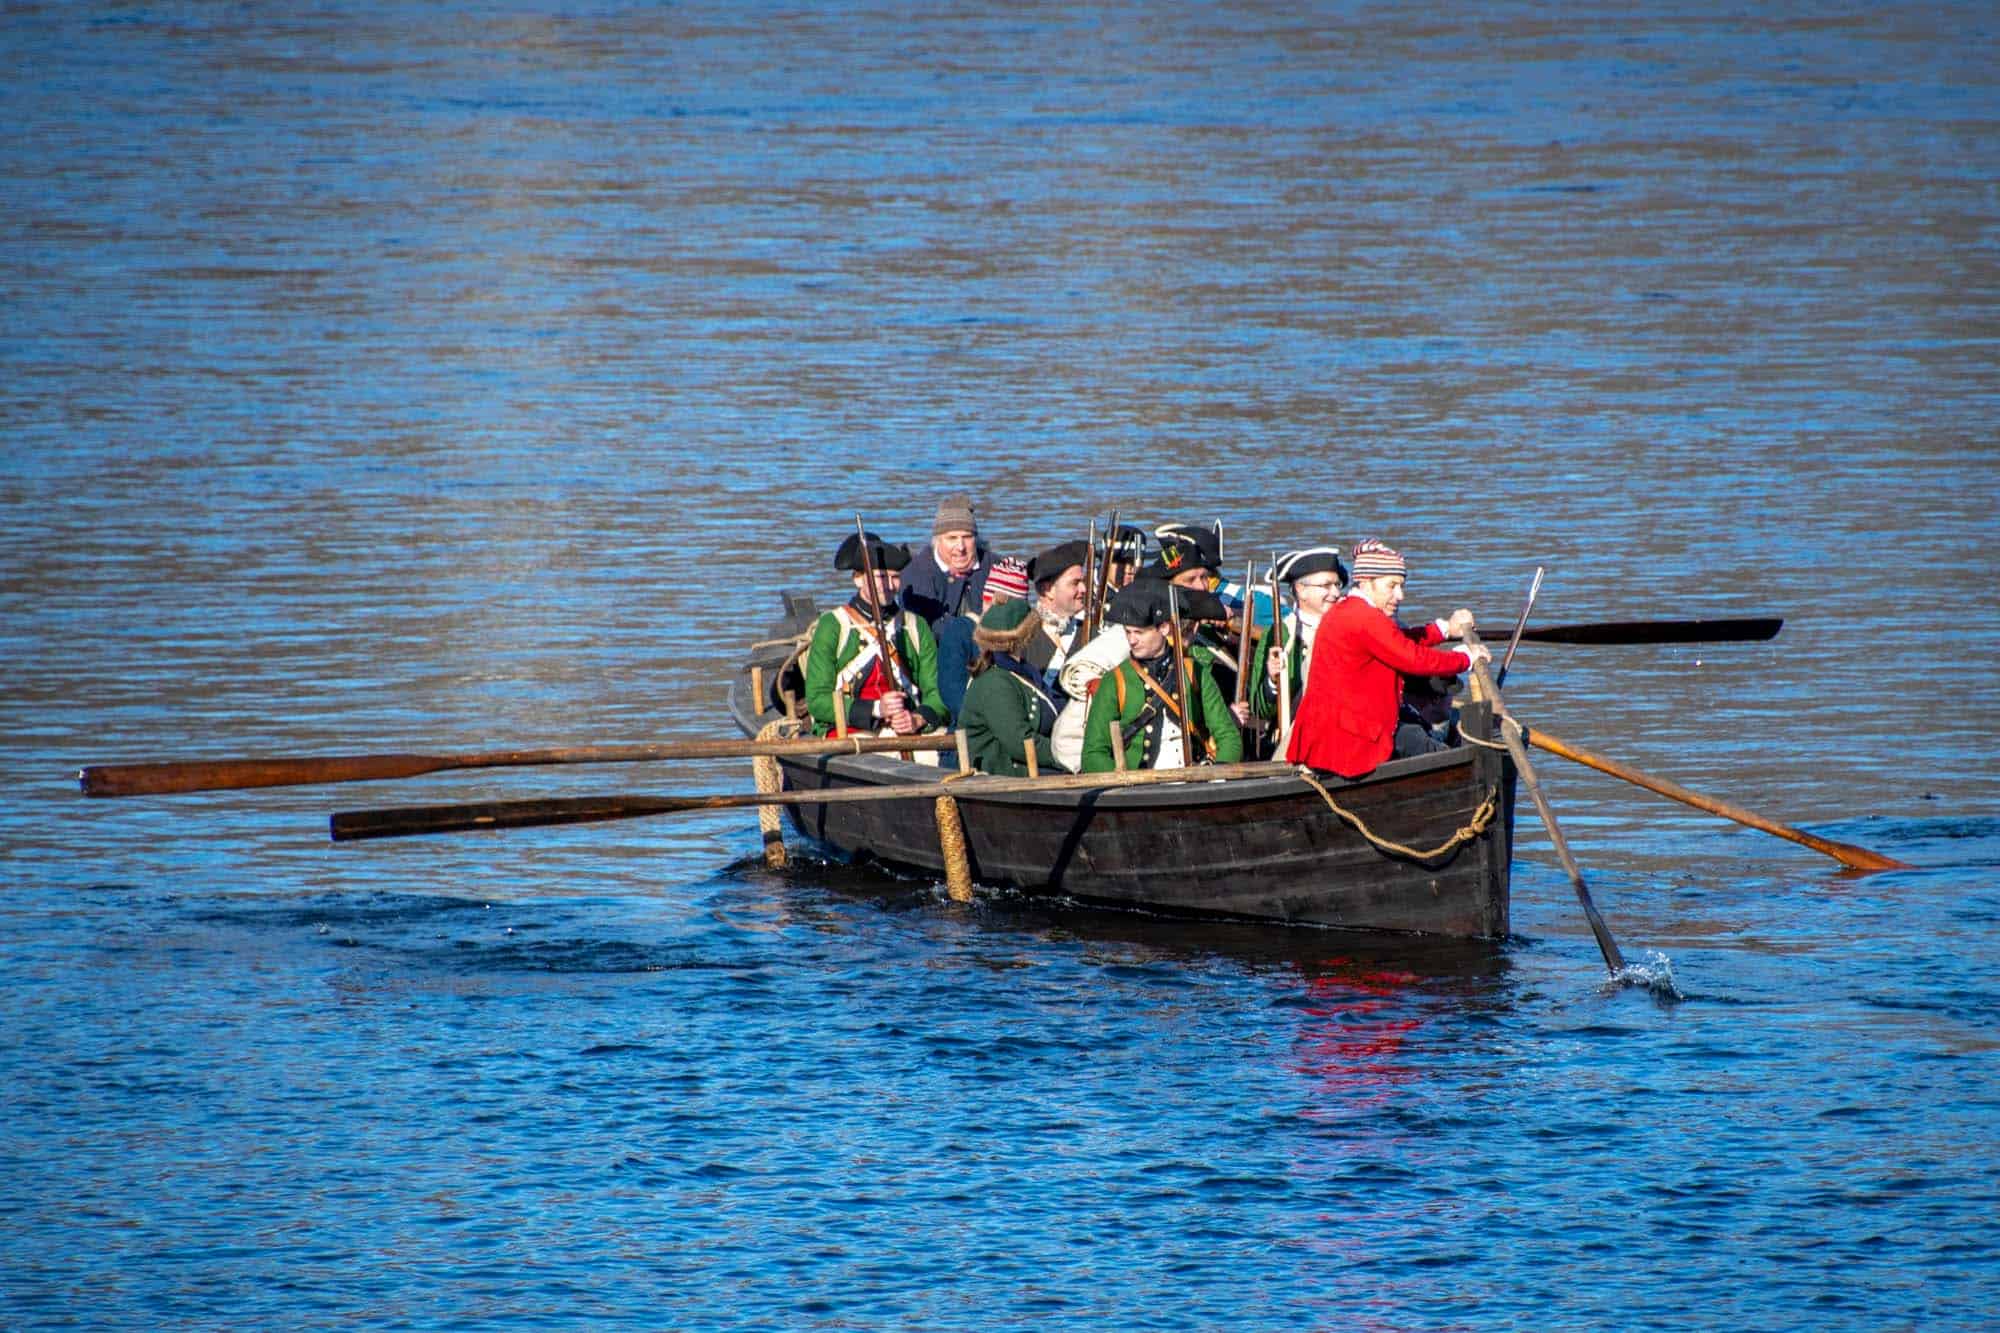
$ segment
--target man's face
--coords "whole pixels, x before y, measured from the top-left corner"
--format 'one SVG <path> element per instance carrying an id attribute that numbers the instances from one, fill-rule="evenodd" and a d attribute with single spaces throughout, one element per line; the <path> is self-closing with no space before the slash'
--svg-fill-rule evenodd
<path id="1" fill-rule="evenodd" d="M 1369 603 L 1385 613 L 1392 615 L 1404 599 L 1405 576 L 1401 575 L 1388 575 L 1358 580 L 1355 587 Z"/>
<path id="2" fill-rule="evenodd" d="M 1299 606 L 1312 616 L 1322 616 L 1340 595 L 1339 576 L 1331 570 L 1306 576 L 1292 584 L 1294 596 Z"/>
<path id="3" fill-rule="evenodd" d="M 1212 577 L 1207 570 L 1199 568 L 1190 568 L 1173 575 L 1170 581 L 1173 585 L 1192 590 L 1207 591 L 1212 590 Z"/>
<path id="4" fill-rule="evenodd" d="M 1067 567 L 1051 584 L 1042 595 L 1042 608 L 1052 614 L 1068 617 L 1080 614 L 1086 600 L 1087 586 L 1082 565 Z"/>
<path id="5" fill-rule="evenodd" d="M 1133 657 L 1145 660 L 1157 659 L 1164 653 L 1166 645 L 1166 632 L 1164 627 L 1139 627 L 1127 626 L 1126 631 L 1127 641 Z"/>
<path id="6" fill-rule="evenodd" d="M 933 537 L 932 543 L 934 555 L 940 567 L 950 574 L 961 576 L 970 571 L 976 562 L 977 554 L 976 534 L 970 530 L 943 532 Z"/>
<path id="7" fill-rule="evenodd" d="M 868 575 L 864 572 L 856 572 L 853 576 L 855 588 L 862 599 L 878 607 L 888 607 L 900 593 L 901 580 L 899 572 L 878 568 L 874 576 L 881 591 L 879 595 L 871 597 L 868 588 Z"/>

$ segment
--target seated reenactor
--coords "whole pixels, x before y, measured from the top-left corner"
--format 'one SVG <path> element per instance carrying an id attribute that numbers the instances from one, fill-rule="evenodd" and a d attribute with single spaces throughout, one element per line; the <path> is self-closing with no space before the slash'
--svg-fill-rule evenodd
<path id="1" fill-rule="evenodd" d="M 1146 561 L 1147 536 L 1142 529 L 1120 524 L 1114 534 L 1108 534 L 1101 544 L 1100 559 L 1108 561 L 1108 569 L 1099 579 L 1114 593 L 1132 582 Z"/>
<path id="2" fill-rule="evenodd" d="M 910 561 L 900 597 L 902 606 L 922 616 L 935 629 L 938 621 L 949 615 L 977 616 L 981 608 L 981 593 L 994 559 L 985 545 L 979 541 L 972 500 L 963 494 L 946 497 L 937 508 L 930 543 Z"/>
<path id="3" fill-rule="evenodd" d="M 1083 608 L 1088 594 L 1084 568 L 1089 546 L 1083 541 L 1067 541 L 1036 554 L 1028 568 L 1041 634 L 1027 640 L 1020 656 L 1039 671 L 1044 692 L 1054 693 L 1059 669 L 1080 644 Z"/>
<path id="4" fill-rule="evenodd" d="M 1378 541 L 1362 541 L 1352 548 L 1354 591 L 1334 605 L 1319 628 L 1306 689 L 1286 751 L 1287 762 L 1329 770 L 1350 778 L 1363 776 L 1390 759 L 1443 748 L 1424 727 L 1403 725 L 1400 712 L 1407 676 L 1456 676 L 1490 655 L 1483 645 L 1469 645 L 1458 651 L 1443 651 L 1433 646 L 1474 626 L 1474 617 L 1467 608 L 1420 627 L 1403 627 L 1395 618 L 1406 591 L 1407 564 L 1400 553 Z"/>
<path id="5" fill-rule="evenodd" d="M 1142 579 L 1157 579 L 1194 592 L 1215 594 L 1222 582 L 1219 569 L 1221 524 L 1206 525 L 1168 524 L 1155 530 L 1161 546 L 1157 560 L 1139 572 Z M 1229 607 L 1217 596 L 1209 596 L 1201 605 L 1216 607 L 1215 615 L 1196 615 L 1189 627 L 1191 641 L 1209 651 L 1224 697 L 1235 697 L 1238 670 L 1236 637 L 1231 628 Z M 1249 705 L 1231 705 L 1241 724 L 1247 724 L 1251 713 Z"/>
<path id="6" fill-rule="evenodd" d="M 965 695 L 959 725 L 965 735 L 973 766 L 981 772 L 1005 776 L 1026 776 L 1025 749 L 1032 745 L 1039 769 L 1061 769 L 1050 743 L 1058 705 L 1041 683 L 1041 673 L 1022 657 L 1023 648 L 1042 636 L 1038 615 L 1026 601 L 1008 601 L 995 606 L 985 617 L 973 637 L 981 651 L 972 664 L 972 678 Z"/>
<path id="7" fill-rule="evenodd" d="M 835 568 L 852 574 L 855 593 L 849 602 L 821 615 L 815 623 L 805 660 L 806 701 L 818 734 L 834 731 L 836 690 L 846 694 L 846 727 L 863 732 L 908 735 L 944 725 L 948 719 L 939 697 L 935 637 L 921 616 L 901 610 L 896 604 L 901 571 L 910 561 L 908 549 L 868 533 L 865 540 L 876 571 L 872 588 L 865 572 L 860 534 L 847 536 L 836 553 Z M 886 665 L 875 633 L 872 606 L 881 609 L 884 632 L 895 649 Z"/>
<path id="8" fill-rule="evenodd" d="M 1291 712 L 1295 715 L 1308 678 L 1312 650 L 1321 620 L 1341 597 L 1348 579 L 1336 547 L 1326 546 L 1291 552 L 1282 557 L 1272 571 L 1275 582 L 1290 585 L 1291 609 L 1284 615 L 1278 641 L 1267 643 L 1253 658 L 1250 699 L 1253 711 L 1262 718 L 1278 720 L 1281 710 L 1281 689 L 1288 688 Z M 1284 664 L 1282 676 L 1277 668 L 1281 659 Z"/>
<path id="9" fill-rule="evenodd" d="M 933 628 L 938 646 L 938 672 L 941 702 L 954 720 L 958 717 L 969 679 L 969 666 L 978 651 L 974 643 L 974 632 L 994 603 L 1026 598 L 1029 590 L 1026 563 L 1015 557 L 1002 557 L 993 561 L 984 583 L 979 606 L 979 618 L 961 614 L 941 617 Z"/>
<path id="10" fill-rule="evenodd" d="M 1159 542 L 1159 553 L 1154 563 L 1141 569 L 1137 578 L 1153 579 L 1204 592 L 1211 591 L 1218 580 L 1221 561 L 1219 524 L 1207 529 L 1181 524 L 1168 524 L 1157 529 L 1155 534 Z"/>
<path id="11" fill-rule="evenodd" d="M 1222 615 L 1220 606 L 1206 593 L 1175 589 L 1157 580 L 1141 579 L 1119 592 L 1106 612 L 1108 621 L 1123 626 L 1131 656 L 1098 680 L 1085 721 L 1080 771 L 1103 772 L 1121 768 L 1170 768 L 1208 761 L 1232 763 L 1242 759 L 1242 739 L 1226 698 L 1214 680 L 1208 651 L 1197 646 L 1181 652 L 1171 642 L 1170 629 L 1177 603 L 1184 616 L 1212 617 Z M 1190 746 L 1180 719 L 1183 672 L 1189 709 L 1195 713 L 1194 735 Z"/>
<path id="12" fill-rule="evenodd" d="M 1461 678 L 1454 676 L 1405 676 L 1404 695 L 1399 710 L 1395 751 L 1405 753 L 1425 753 L 1437 748 L 1448 748 L 1457 742 L 1455 734 L 1458 712 L 1452 696 L 1461 688 Z"/>

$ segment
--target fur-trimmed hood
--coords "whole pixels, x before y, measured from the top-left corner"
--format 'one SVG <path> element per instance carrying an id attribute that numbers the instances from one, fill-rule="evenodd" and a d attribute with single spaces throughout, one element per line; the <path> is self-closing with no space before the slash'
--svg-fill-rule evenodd
<path id="1" fill-rule="evenodd" d="M 978 648 L 991 653 L 1002 653 L 1018 657 L 1041 629 L 1041 620 L 1031 604 L 1023 599 L 997 603 L 990 608 L 973 632 L 973 641 Z"/>

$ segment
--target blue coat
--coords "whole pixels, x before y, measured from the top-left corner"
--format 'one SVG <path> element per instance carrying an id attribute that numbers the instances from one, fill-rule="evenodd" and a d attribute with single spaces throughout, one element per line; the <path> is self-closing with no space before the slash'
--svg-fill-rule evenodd
<path id="1" fill-rule="evenodd" d="M 921 616 L 934 627 L 944 617 L 954 615 L 978 616 L 981 612 L 984 587 L 993 565 L 993 557 L 985 544 L 977 545 L 977 560 L 971 571 L 963 577 L 951 576 L 939 567 L 932 547 L 927 540 L 903 570 L 900 603 L 905 609 Z"/>

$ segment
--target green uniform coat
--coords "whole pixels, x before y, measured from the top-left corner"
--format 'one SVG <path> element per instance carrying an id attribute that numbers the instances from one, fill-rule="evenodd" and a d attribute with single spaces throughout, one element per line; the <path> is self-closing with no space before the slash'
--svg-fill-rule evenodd
<path id="1" fill-rule="evenodd" d="M 818 735 L 831 733 L 834 722 L 834 686 L 843 669 L 861 653 L 865 638 L 873 634 L 855 629 L 844 609 L 822 613 L 815 623 L 805 661 L 806 704 Z M 910 706 L 924 718 L 927 729 L 949 724 L 938 689 L 936 638 L 922 617 L 901 612 L 891 633 L 914 680 L 915 691 Z M 847 723 L 850 730 L 873 732 L 881 726 L 871 701 L 849 696 Z"/>
<path id="2" fill-rule="evenodd" d="M 958 727 L 965 733 L 972 764 L 979 772 L 1008 777 L 1027 777 L 1024 746 L 1032 742 L 1041 772 L 1065 772 L 1052 750 L 1051 743 L 1039 725 L 1041 715 L 1050 712 L 1050 703 L 1015 674 L 993 665 L 971 680 L 961 708 Z"/>
<path id="3" fill-rule="evenodd" d="M 1100 680 L 1087 712 L 1080 771 L 1087 773 L 1115 771 L 1113 727 L 1130 725 L 1154 696 L 1129 659 Z M 1190 691 L 1190 707 L 1197 710 L 1205 729 L 1216 741 L 1216 763 L 1239 763 L 1243 752 L 1242 737 L 1228 703 L 1213 678 L 1207 651 L 1197 646 L 1190 651 L 1193 678 Z M 1151 727 L 1134 733 L 1126 748 L 1126 767 L 1133 770 L 1148 767 L 1155 756 L 1148 754 Z M 1120 710 L 1114 673 L 1125 678 L 1125 707 Z"/>
<path id="4" fill-rule="evenodd" d="M 1267 663 L 1270 632 L 1266 628 L 1254 648 L 1252 670 L 1249 687 L 1249 700 L 1254 715 L 1271 720 L 1278 718 L 1280 702 L 1277 679 L 1269 673 Z M 1282 641 L 1286 646 L 1288 672 L 1291 682 L 1291 703 L 1295 713 L 1305 685 L 1303 644 L 1295 613 L 1287 616 Z"/>

